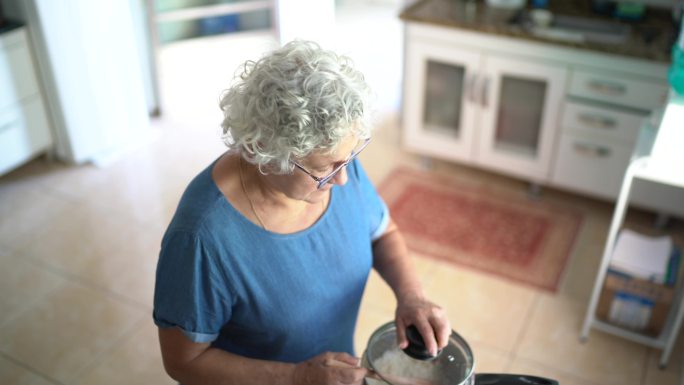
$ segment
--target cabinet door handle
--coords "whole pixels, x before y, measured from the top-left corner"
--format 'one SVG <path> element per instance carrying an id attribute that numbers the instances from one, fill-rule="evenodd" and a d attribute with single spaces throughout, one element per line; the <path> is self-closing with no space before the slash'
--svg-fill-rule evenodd
<path id="1" fill-rule="evenodd" d="M 483 83 L 482 81 L 481 98 L 481 102 L 482 106 L 487 107 L 488 105 L 488 99 L 489 81 L 489 77 L 485 77 Z"/>
<path id="2" fill-rule="evenodd" d="M 583 114 L 578 117 L 580 121 L 588 126 L 601 129 L 613 129 L 617 126 L 617 122 L 613 119 L 607 117 L 603 117 L 598 115 Z"/>
<path id="3" fill-rule="evenodd" d="M 466 74 L 465 77 L 465 87 L 464 94 L 467 100 L 474 103 L 476 102 L 475 91 L 475 85 L 477 81 L 477 74 Z"/>
<path id="4" fill-rule="evenodd" d="M 573 146 L 575 151 L 576 152 L 584 156 L 594 157 L 599 158 L 605 158 L 610 156 L 611 152 L 610 148 L 604 147 L 602 146 L 589 144 L 585 143 L 575 142 Z"/>
<path id="5" fill-rule="evenodd" d="M 591 90 L 607 95 L 611 96 L 615 96 L 622 95 L 626 93 L 626 85 L 614 82 L 599 80 L 595 79 L 588 82 L 588 86 Z"/>

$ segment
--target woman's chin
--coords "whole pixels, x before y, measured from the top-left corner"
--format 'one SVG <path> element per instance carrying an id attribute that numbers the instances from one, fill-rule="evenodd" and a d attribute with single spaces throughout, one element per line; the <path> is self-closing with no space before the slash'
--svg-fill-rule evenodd
<path id="1" fill-rule="evenodd" d="M 303 200 L 311 204 L 317 204 L 323 201 L 327 198 L 327 195 L 332 187 L 331 185 L 328 185 L 321 188 L 310 193 L 301 200 Z"/>

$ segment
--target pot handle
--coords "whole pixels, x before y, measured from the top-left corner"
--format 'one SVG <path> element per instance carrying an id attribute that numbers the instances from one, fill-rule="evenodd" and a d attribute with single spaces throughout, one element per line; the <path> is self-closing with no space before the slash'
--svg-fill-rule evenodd
<path id="1" fill-rule="evenodd" d="M 475 385 L 559 385 L 558 381 L 553 380 L 541 377 L 517 374 L 507 374 L 485 373 L 479 373 L 475 375 Z"/>

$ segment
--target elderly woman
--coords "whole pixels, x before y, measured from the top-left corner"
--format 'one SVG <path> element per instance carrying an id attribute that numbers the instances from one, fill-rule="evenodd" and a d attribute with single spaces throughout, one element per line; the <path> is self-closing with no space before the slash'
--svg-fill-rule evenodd
<path id="1" fill-rule="evenodd" d="M 397 298 L 396 321 L 399 331 L 415 324 L 433 353 L 446 345 L 451 327 L 442 310 L 427 300 L 408 258 L 405 242 L 356 157 L 370 143 L 368 85 L 347 58 L 325 50 L 312 42 L 294 41 L 254 62 L 248 61 L 236 83 L 219 101 L 225 117 L 222 125 L 228 150 L 191 181 L 163 238 L 157 271 L 154 311 L 165 368 L 170 376 L 184 384 L 275 384 L 300 385 L 361 384 L 366 373 L 354 356 L 353 337 L 361 298 L 371 268 L 375 268 L 392 289 Z M 398 333 L 400 346 L 408 345 L 404 333 Z"/>

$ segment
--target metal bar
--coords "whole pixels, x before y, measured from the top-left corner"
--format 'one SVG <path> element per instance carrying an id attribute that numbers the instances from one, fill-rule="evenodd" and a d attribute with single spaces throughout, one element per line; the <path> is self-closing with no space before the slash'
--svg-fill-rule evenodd
<path id="1" fill-rule="evenodd" d="M 260 1 L 244 1 L 236 3 L 221 4 L 195 7 L 177 10 L 161 12 L 156 14 L 156 22 L 165 22 L 187 20 L 192 20 L 207 17 L 226 15 L 274 8 L 274 1 L 270 0 L 264 0 Z"/>
<path id="2" fill-rule="evenodd" d="M 593 326 L 597 329 L 611 334 L 616 335 L 635 342 L 658 349 L 662 349 L 665 345 L 665 339 L 651 337 L 616 326 L 599 320 L 595 320 Z"/>
<path id="3" fill-rule="evenodd" d="M 629 197 L 635 172 L 643 163 L 648 161 L 648 158 L 641 158 L 632 162 L 627 169 L 623 180 L 621 189 L 616 204 L 611 224 L 609 230 L 600 265 L 594 285 L 590 301 L 582 328 L 580 337 L 583 341 L 587 339 L 591 327 L 599 324 L 599 321 L 595 319 L 595 314 L 606 273 L 609 267 L 612 254 L 618 233 L 623 223 L 628 206 Z"/>
<path id="4" fill-rule="evenodd" d="M 149 44 L 150 68 L 151 80 L 155 105 L 152 111 L 148 111 L 152 117 L 157 117 L 161 115 L 161 108 L 162 102 L 161 98 L 159 74 L 159 49 L 160 43 L 158 29 L 157 25 L 155 23 L 155 17 L 154 0 L 145 0 L 145 18 L 147 25 L 147 31 L 149 34 Z"/>

